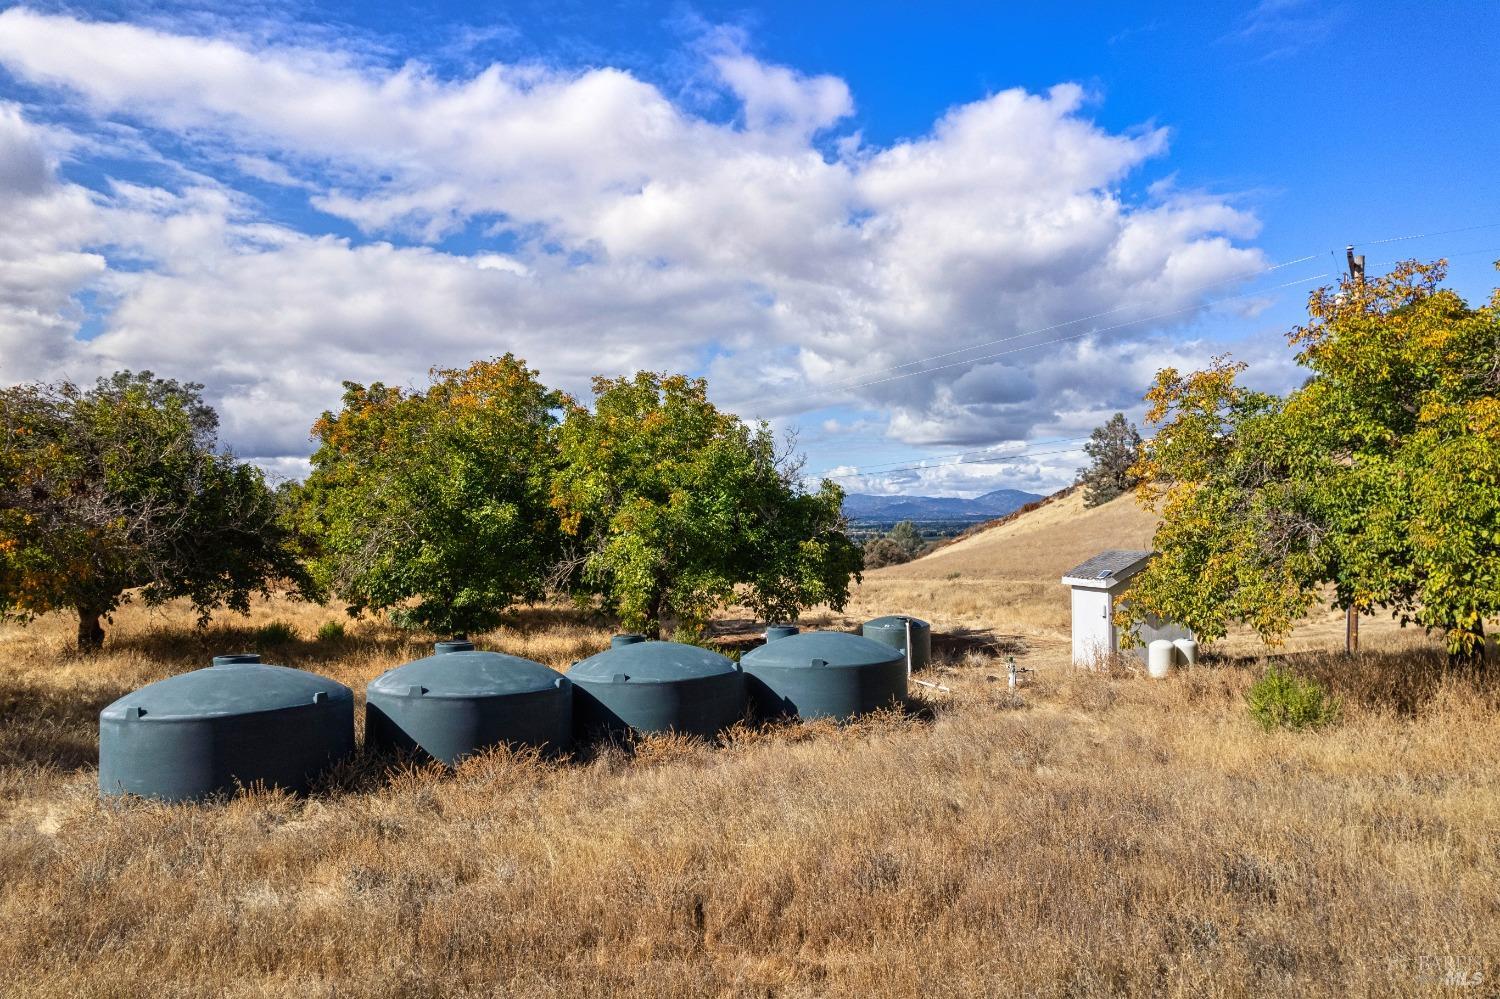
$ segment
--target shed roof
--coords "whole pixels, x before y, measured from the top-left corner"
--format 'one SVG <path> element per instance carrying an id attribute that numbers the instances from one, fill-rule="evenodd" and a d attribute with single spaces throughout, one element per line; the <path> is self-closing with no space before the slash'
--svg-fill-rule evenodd
<path id="1" fill-rule="evenodd" d="M 1070 585 L 1100 588 L 1111 588 L 1138 572 L 1155 554 L 1148 550 L 1108 550 L 1098 554 L 1064 573 L 1062 582 Z"/>

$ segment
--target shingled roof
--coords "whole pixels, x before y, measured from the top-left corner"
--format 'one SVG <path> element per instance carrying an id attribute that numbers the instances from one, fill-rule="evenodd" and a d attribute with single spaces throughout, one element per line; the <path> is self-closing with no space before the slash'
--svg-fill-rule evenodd
<path id="1" fill-rule="evenodd" d="M 1112 583 L 1127 578 L 1144 567 L 1154 553 L 1148 550 L 1109 550 L 1100 553 L 1064 573 L 1063 582 L 1091 583 L 1096 586 L 1108 586 Z"/>

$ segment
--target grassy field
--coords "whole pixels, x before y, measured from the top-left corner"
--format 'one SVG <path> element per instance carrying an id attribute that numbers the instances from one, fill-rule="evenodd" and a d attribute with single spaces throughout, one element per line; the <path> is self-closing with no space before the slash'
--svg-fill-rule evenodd
<path id="1" fill-rule="evenodd" d="M 298 637 L 263 648 L 272 660 L 329 674 L 355 688 L 429 644 L 365 621 L 334 642 L 312 637 L 336 610 L 274 601 L 195 633 L 183 608 L 119 614 L 104 654 L 87 660 L 68 652 L 71 623 L 60 617 L 0 632 L 0 992 L 28 996 L 230 996 L 1115 994 L 1290 996 L 1493 994 L 1500 966 L 1500 699 L 1495 684 L 1441 679 L 1432 644 L 1386 625 L 1366 627 L 1368 653 L 1356 660 L 1309 650 L 1287 660 L 1331 685 L 1345 702 L 1340 724 L 1316 734 L 1265 734 L 1248 719 L 1242 699 L 1266 652 L 1236 635 L 1210 664 L 1162 682 L 1067 667 L 1066 600 L 1056 578 L 1081 549 L 1117 541 L 1144 513 L 1114 504 L 1100 511 L 1057 511 L 997 538 L 980 535 L 919 562 L 870 574 L 847 612 L 804 621 L 842 627 L 875 613 L 906 609 L 934 620 L 939 655 L 914 709 L 850 724 L 738 728 L 716 747 L 672 737 L 601 748 L 557 765 L 499 751 L 466 762 L 456 774 L 359 758 L 306 800 L 251 793 L 219 806 L 99 803 L 96 788 L 98 708 L 141 683 L 203 665 L 212 653 L 256 646 L 256 628 L 284 621 Z M 608 624 L 565 608 L 536 608 L 480 643 L 563 667 L 607 644 Z M 999 680 L 1007 654 L 1038 671 L 1017 697 Z M 1330 615 L 1295 635 L 1293 648 L 1330 647 Z M 726 619 L 717 628 L 729 646 L 749 639 L 751 622 Z"/>

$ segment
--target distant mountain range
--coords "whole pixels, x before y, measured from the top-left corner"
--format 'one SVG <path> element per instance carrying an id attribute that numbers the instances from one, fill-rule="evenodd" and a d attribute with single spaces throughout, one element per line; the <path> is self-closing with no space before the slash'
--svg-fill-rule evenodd
<path id="1" fill-rule="evenodd" d="M 1038 494 L 1012 489 L 999 489 L 972 499 L 941 497 L 893 495 L 850 494 L 845 497 L 843 509 L 850 521 L 879 521 L 986 520 L 1002 516 L 1044 497 Z"/>

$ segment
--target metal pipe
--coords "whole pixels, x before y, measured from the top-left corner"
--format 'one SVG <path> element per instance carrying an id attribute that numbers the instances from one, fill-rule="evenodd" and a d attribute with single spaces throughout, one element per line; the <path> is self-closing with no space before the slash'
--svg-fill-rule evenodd
<path id="1" fill-rule="evenodd" d="M 911 620 L 909 616 L 904 618 L 905 630 L 905 639 L 906 669 L 908 681 L 910 680 L 912 672 L 912 647 Z"/>

